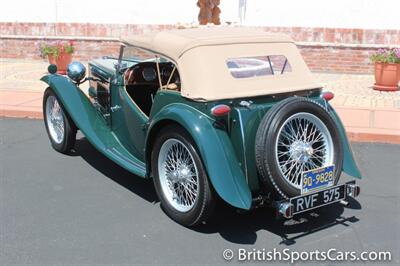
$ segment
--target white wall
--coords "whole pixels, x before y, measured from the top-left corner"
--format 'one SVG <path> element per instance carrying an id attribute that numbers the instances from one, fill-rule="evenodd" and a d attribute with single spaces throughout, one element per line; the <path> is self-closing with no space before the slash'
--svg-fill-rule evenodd
<path id="1" fill-rule="evenodd" d="M 79 22 L 84 23 L 88 22 L 95 23 L 122 23 L 145 24 L 168 24 L 180 22 L 191 22 L 197 20 L 197 8 L 195 0 L 85 0 L 12 0 L 0 8 L 0 21 L 47 22 Z"/>
<path id="2" fill-rule="evenodd" d="M 191 23 L 197 21 L 198 9 L 196 5 L 197 0 L 69 0 L 12 0 L 2 4 L 0 10 L 0 22 L 68 22 L 115 23 L 160 24 Z M 245 24 L 250 25 L 285 26 L 353 28 L 380 29 L 400 29 L 400 0 L 281 0 L 277 1 L 265 0 L 240 0 L 247 3 Z M 239 21 L 238 12 L 239 0 L 221 0 L 221 17 L 223 21 Z"/>

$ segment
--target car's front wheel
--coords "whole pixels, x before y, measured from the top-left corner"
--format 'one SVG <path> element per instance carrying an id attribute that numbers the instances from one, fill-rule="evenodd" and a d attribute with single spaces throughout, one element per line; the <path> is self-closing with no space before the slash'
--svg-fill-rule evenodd
<path id="1" fill-rule="evenodd" d="M 75 144 L 76 136 L 76 131 L 75 127 L 73 123 L 66 113 L 63 107 L 59 101 L 57 97 L 51 88 L 47 88 L 44 93 L 43 100 L 43 111 L 45 126 L 51 143 L 53 148 L 59 152 L 66 154 L 70 152 L 73 148 Z"/>
<path id="2" fill-rule="evenodd" d="M 215 203 L 215 196 L 208 179 L 208 177 L 200 157 L 193 141 L 189 134 L 182 128 L 178 126 L 172 125 L 164 128 L 158 136 L 154 144 L 151 159 L 152 171 L 155 187 L 163 209 L 170 217 L 179 223 L 186 226 L 194 226 L 202 222 L 206 222 L 212 213 Z"/>

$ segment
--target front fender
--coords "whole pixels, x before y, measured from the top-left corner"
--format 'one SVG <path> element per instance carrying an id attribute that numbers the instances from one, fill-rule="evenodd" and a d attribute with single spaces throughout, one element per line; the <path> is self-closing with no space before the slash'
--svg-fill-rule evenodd
<path id="1" fill-rule="evenodd" d="M 330 106 L 328 107 L 329 111 L 332 115 L 339 131 L 342 142 L 343 148 L 343 152 L 344 156 L 343 161 L 343 171 L 348 174 L 356 178 L 357 178 L 361 179 L 362 177 L 361 173 L 355 161 L 351 148 L 350 144 L 348 140 L 344 126 L 340 118 L 334 109 Z"/>
<path id="2" fill-rule="evenodd" d="M 188 105 L 180 103 L 173 103 L 162 108 L 153 118 L 149 126 L 149 133 L 146 135 L 151 137 L 153 129 L 157 128 L 157 124 L 166 120 L 172 120 L 180 125 L 190 133 L 199 151 L 211 182 L 214 188 L 220 197 L 228 203 L 238 208 L 246 209 L 250 209 L 252 201 L 251 193 L 242 170 L 237 159 L 231 142 L 226 132 L 213 126 L 211 119 L 194 108 Z M 147 139 L 148 148 L 151 140 Z M 151 152 L 146 148 L 146 153 Z"/>
<path id="3" fill-rule="evenodd" d="M 41 80 L 49 85 L 57 96 L 66 110 L 68 114 L 77 126 L 84 134 L 89 139 L 94 141 L 96 146 L 101 149 L 104 149 L 104 143 L 97 138 L 96 129 L 92 127 L 102 127 L 98 128 L 101 133 L 101 129 L 105 129 L 103 124 L 99 120 L 99 116 L 89 100 L 79 88 L 69 79 L 60 75 L 54 74 L 49 74 L 41 78 Z M 95 121 L 99 121 L 98 123 L 92 123 Z"/>
<path id="4" fill-rule="evenodd" d="M 85 94 L 72 82 L 68 78 L 58 75 L 53 74 L 42 77 L 41 80 L 48 84 L 52 89 L 65 109 L 69 116 L 74 122 L 79 129 L 96 149 L 122 167 L 135 174 L 144 177 L 146 173 L 144 163 L 129 153 L 111 130 L 106 121 L 98 112 Z"/>

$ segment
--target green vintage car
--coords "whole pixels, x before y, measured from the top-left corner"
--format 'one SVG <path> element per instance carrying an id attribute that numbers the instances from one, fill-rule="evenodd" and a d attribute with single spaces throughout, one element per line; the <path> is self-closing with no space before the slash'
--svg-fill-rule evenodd
<path id="1" fill-rule="evenodd" d="M 211 217 L 216 202 L 221 199 L 234 207 L 245 210 L 264 205 L 275 207 L 279 215 L 288 218 L 299 213 L 336 202 L 346 203 L 346 198 L 358 196 L 360 189 L 354 181 L 338 184 L 342 171 L 356 178 L 362 178 L 354 160 L 344 128 L 337 114 L 328 102 L 333 97 L 332 93 L 322 91 L 321 86 L 315 82 L 293 41 L 284 35 L 269 35 L 264 32 L 246 28 L 219 27 L 174 30 L 148 34 L 122 40 L 119 57 L 106 57 L 88 62 L 88 76 L 84 66 L 78 62 L 70 63 L 66 76 L 58 75 L 54 65 L 49 66 L 49 74 L 41 79 L 49 86 L 44 93 L 43 104 L 44 123 L 52 146 L 61 153 L 67 153 L 74 148 L 77 129 L 81 131 L 94 147 L 117 164 L 140 177 L 152 178 L 163 209 L 172 219 L 186 226 L 193 226 L 206 221 Z M 89 87 L 84 89 L 79 85 L 89 80 Z"/>

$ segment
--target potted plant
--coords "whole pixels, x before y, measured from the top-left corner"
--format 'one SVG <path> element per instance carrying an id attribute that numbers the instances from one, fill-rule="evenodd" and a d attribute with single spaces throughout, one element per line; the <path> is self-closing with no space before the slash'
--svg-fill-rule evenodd
<path id="1" fill-rule="evenodd" d="M 42 43 L 38 46 L 42 57 L 44 58 L 48 58 L 50 64 L 56 64 L 58 70 L 57 72 L 61 74 L 65 74 L 68 65 L 72 59 L 72 54 L 74 51 L 74 42 L 72 41 L 63 42 L 57 41 L 58 42 Z"/>
<path id="2" fill-rule="evenodd" d="M 371 56 L 371 60 L 375 63 L 375 83 L 373 87 L 375 90 L 388 91 L 393 91 L 398 90 L 398 86 L 400 79 L 400 48 L 394 48 L 390 49 L 380 49 Z"/>

